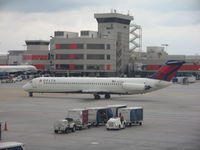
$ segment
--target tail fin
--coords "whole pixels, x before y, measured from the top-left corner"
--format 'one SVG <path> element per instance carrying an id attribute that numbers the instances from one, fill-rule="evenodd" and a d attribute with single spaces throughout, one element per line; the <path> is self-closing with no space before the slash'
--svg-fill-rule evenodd
<path id="1" fill-rule="evenodd" d="M 183 60 L 170 60 L 166 62 L 166 65 L 161 67 L 158 72 L 157 72 L 151 77 L 149 77 L 155 79 L 159 80 L 170 81 L 175 75 L 181 66 L 185 63 L 187 63 Z"/>

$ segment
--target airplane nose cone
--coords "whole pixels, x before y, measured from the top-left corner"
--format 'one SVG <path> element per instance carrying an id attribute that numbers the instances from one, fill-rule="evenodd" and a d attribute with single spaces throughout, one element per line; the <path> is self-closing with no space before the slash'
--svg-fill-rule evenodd
<path id="1" fill-rule="evenodd" d="M 31 85 L 29 83 L 25 84 L 22 88 L 26 91 L 29 91 L 31 89 Z"/>

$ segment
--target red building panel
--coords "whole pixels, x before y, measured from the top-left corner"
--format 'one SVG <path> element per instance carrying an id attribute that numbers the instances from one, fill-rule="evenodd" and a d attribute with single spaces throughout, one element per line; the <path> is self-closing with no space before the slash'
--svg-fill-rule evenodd
<path id="1" fill-rule="evenodd" d="M 31 60 L 31 56 L 29 55 L 24 55 L 23 58 L 23 60 Z"/>
<path id="2" fill-rule="evenodd" d="M 185 65 L 181 66 L 180 70 L 192 70 L 192 71 L 196 70 L 200 70 L 200 65 Z M 146 66 L 146 70 L 160 70 L 158 69 L 162 66 L 158 65 L 146 65 L 145 68 Z"/>
<path id="3" fill-rule="evenodd" d="M 77 49 L 77 44 L 69 44 L 69 49 Z"/>
<path id="4" fill-rule="evenodd" d="M 111 65 L 106 65 L 106 70 L 110 70 L 111 69 Z"/>
<path id="5" fill-rule="evenodd" d="M 56 46 L 56 49 L 60 49 L 61 48 L 61 44 L 56 44 L 55 48 Z"/>
<path id="6" fill-rule="evenodd" d="M 61 54 L 56 54 L 56 59 L 60 59 L 61 58 Z"/>
<path id="7" fill-rule="evenodd" d="M 23 58 L 23 60 L 48 60 L 48 55 L 24 55 Z"/>
<path id="8" fill-rule="evenodd" d="M 180 70 L 200 70 L 200 65 L 184 65 L 182 66 L 181 66 Z"/>
<path id="9" fill-rule="evenodd" d="M 60 70 L 60 64 L 57 64 L 57 68 L 56 69 Z"/>
<path id="10" fill-rule="evenodd" d="M 75 54 L 70 54 L 69 57 L 70 59 L 74 59 L 75 58 Z"/>
<path id="11" fill-rule="evenodd" d="M 69 66 L 69 70 L 74 70 L 75 69 L 75 65 L 74 64 L 70 64 Z"/>
<path id="12" fill-rule="evenodd" d="M 34 66 L 38 69 L 45 69 L 45 65 L 41 64 L 31 64 Z"/>
<path id="13" fill-rule="evenodd" d="M 146 66 L 146 70 L 157 70 L 162 66 L 158 65 L 146 65 L 145 68 Z"/>
<path id="14" fill-rule="evenodd" d="M 48 55 L 41 55 L 40 58 L 42 60 L 48 60 Z"/>
<path id="15" fill-rule="evenodd" d="M 32 58 L 30 59 L 35 60 L 39 60 L 37 59 L 41 58 L 36 55 L 32 55 Z"/>

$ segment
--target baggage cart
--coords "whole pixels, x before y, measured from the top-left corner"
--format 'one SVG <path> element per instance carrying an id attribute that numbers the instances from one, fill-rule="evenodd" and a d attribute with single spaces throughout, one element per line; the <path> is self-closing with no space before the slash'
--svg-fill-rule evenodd
<path id="1" fill-rule="evenodd" d="M 90 122 L 92 126 L 106 125 L 105 124 L 111 117 L 113 117 L 113 114 L 111 108 L 107 107 L 90 107 L 92 108 L 88 108 L 88 118 L 89 124 Z"/>
<path id="2" fill-rule="evenodd" d="M 118 117 L 118 110 L 121 108 L 125 108 L 128 106 L 126 105 L 121 104 L 117 104 L 115 105 L 108 105 L 107 107 L 111 108 L 113 115 L 113 117 Z"/>
<path id="3" fill-rule="evenodd" d="M 126 121 L 126 126 L 138 125 L 142 125 L 143 117 L 143 108 L 141 107 L 126 107 L 128 108 L 123 108 L 119 109 L 118 114 L 118 115 L 122 115 Z"/>

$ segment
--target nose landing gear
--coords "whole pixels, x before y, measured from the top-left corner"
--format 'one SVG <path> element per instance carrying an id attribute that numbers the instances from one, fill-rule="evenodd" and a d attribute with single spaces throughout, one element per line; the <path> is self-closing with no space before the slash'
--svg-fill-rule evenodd
<path id="1" fill-rule="evenodd" d="M 110 99 L 110 94 L 105 94 L 105 99 Z"/>

